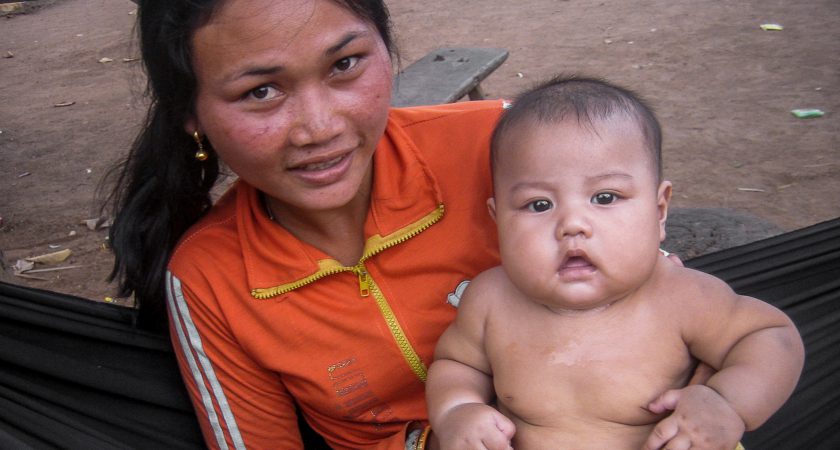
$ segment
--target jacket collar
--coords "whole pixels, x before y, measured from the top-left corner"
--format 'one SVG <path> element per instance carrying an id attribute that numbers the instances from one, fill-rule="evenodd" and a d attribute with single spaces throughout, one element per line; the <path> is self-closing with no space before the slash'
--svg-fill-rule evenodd
<path id="1" fill-rule="evenodd" d="M 366 240 L 362 261 L 379 252 L 413 237 L 438 221 L 443 213 L 442 197 L 436 181 L 415 145 L 394 120 L 389 118 L 385 134 L 378 144 L 373 157 L 373 182 L 370 206 L 365 225 Z M 268 217 L 260 192 L 241 180 L 236 195 L 237 227 L 251 294 L 258 298 L 266 298 L 286 292 L 333 273 L 353 270 L 353 267 L 345 267 L 316 248 L 300 241 Z"/>

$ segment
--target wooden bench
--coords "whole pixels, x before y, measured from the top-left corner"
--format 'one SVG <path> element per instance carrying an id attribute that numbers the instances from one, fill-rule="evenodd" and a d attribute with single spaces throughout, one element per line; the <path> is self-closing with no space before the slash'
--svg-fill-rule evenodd
<path id="1" fill-rule="evenodd" d="M 479 84 L 503 63 L 509 55 L 508 50 L 496 48 L 442 48 L 430 52 L 422 58 L 413 63 L 394 77 L 394 84 L 392 92 L 392 106 L 398 107 L 452 103 L 466 96 L 473 100 L 485 99 Z"/>

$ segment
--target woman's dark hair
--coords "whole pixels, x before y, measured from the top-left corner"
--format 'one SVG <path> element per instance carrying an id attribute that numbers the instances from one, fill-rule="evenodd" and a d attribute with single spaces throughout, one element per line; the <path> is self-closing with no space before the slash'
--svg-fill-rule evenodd
<path id="1" fill-rule="evenodd" d="M 167 329 L 165 298 L 165 270 L 174 247 L 184 232 L 211 208 L 210 191 L 219 176 L 219 162 L 209 143 L 204 141 L 210 157 L 201 163 L 195 159 L 196 144 L 182 127 L 193 110 L 197 86 L 191 58 L 191 39 L 194 31 L 209 20 L 215 10 L 225 0 L 138 0 L 139 43 L 147 81 L 146 93 L 150 102 L 144 125 L 135 140 L 126 159 L 111 172 L 116 181 L 108 200 L 115 212 L 109 238 L 116 259 L 109 280 L 118 280 L 120 297 L 134 295 L 139 327 L 162 332 Z M 389 14 L 383 0 L 332 0 L 375 26 L 390 53 L 395 55 Z"/>

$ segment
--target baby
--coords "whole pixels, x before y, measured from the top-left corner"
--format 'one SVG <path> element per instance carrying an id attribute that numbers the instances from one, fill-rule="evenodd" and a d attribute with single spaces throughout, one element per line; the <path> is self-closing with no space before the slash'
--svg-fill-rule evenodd
<path id="1" fill-rule="evenodd" d="M 795 387 L 803 365 L 803 348 L 797 329 L 785 314 L 763 301 L 738 295 L 719 279 L 674 263 L 660 253 L 672 186 L 661 177 L 661 129 L 652 111 L 633 93 L 598 79 L 557 78 L 522 95 L 503 115 L 493 135 L 491 147 L 495 197 L 488 200 L 488 208 L 498 227 L 502 265 L 476 276 L 463 295 L 456 320 L 440 338 L 426 387 L 432 431 L 443 448 L 587 449 L 734 448 L 744 431 L 758 427 L 783 405 Z M 699 361 L 717 370 L 703 385 L 688 385 Z"/>

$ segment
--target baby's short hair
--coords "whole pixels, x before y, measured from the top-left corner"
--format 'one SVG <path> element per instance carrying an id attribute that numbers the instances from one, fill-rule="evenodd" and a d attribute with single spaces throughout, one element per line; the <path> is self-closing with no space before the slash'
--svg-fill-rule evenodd
<path id="1" fill-rule="evenodd" d="M 659 122 L 650 106 L 636 93 L 598 78 L 572 76 L 557 76 L 522 93 L 516 98 L 510 107 L 505 110 L 495 128 L 491 140 L 491 167 L 495 166 L 501 140 L 511 128 L 529 121 L 546 124 L 559 123 L 569 118 L 576 118 L 581 126 L 592 126 L 593 121 L 607 119 L 618 114 L 624 114 L 636 121 L 639 126 L 651 156 L 657 180 L 662 180 L 661 146 L 662 136 Z"/>

